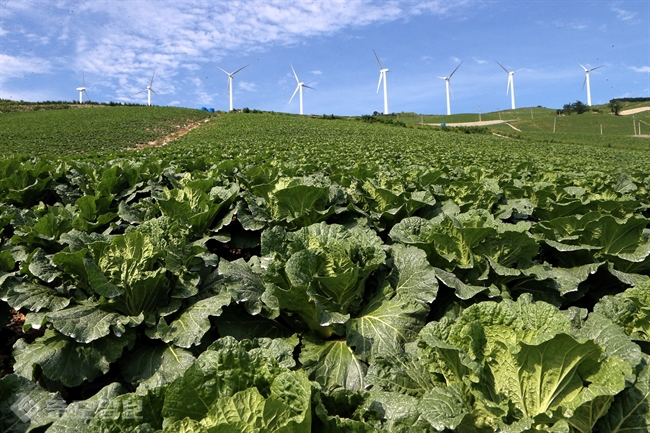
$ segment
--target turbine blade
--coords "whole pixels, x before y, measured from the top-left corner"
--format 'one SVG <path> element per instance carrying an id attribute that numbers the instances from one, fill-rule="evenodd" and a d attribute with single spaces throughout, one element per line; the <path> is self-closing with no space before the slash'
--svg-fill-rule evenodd
<path id="1" fill-rule="evenodd" d="M 584 90 L 586 83 L 586 76 L 583 82 L 582 90 Z"/>
<path id="2" fill-rule="evenodd" d="M 454 70 L 449 76 L 449 80 L 450 79 L 462 64 L 463 63 L 461 60 L 461 62 Z"/>
<path id="3" fill-rule="evenodd" d="M 513 72 L 514 73 L 519 72 L 527 68 L 521 68 Z"/>
<path id="4" fill-rule="evenodd" d="M 142 93 L 147 92 L 147 90 L 142 90 L 144 91 L 137 92 L 133 94 L 132 95 L 132 96 L 135 95 Z"/>
<path id="5" fill-rule="evenodd" d="M 494 61 L 507 73 L 509 73 L 509 71 L 502 65 L 497 61 Z"/>
<path id="6" fill-rule="evenodd" d="M 378 56 L 376 53 L 376 52 L 373 48 L 373 52 L 379 65 L 380 70 L 383 69 Z"/>
<path id="7" fill-rule="evenodd" d="M 298 85 L 293 93 L 293 94 L 289 102 L 289 105 L 293 99 L 300 88 L 302 86 Z"/>
<path id="8" fill-rule="evenodd" d="M 584 66 L 582 64 L 578 64 L 585 70 L 583 71 L 588 72 L 588 69 Z"/>
<path id="9" fill-rule="evenodd" d="M 152 86 L 155 74 L 155 69 L 154 72 L 153 72 L 150 84 L 150 88 Z"/>
<path id="10" fill-rule="evenodd" d="M 82 87 L 85 87 L 85 72 L 82 72 Z"/>
<path id="11" fill-rule="evenodd" d="M 300 83 L 300 82 L 298 78 L 294 68 L 293 67 L 291 63 L 290 64 L 291 68 L 298 84 Z"/>
<path id="12" fill-rule="evenodd" d="M 380 73 L 379 80 L 377 90 L 376 92 L 377 94 L 380 88 L 383 77 L 383 73 L 381 71 Z"/>
<path id="13" fill-rule="evenodd" d="M 220 67 L 218 66 L 217 65 L 218 69 L 219 69 L 227 75 L 231 76 L 230 75 L 230 73 L 229 73 Z"/>
<path id="14" fill-rule="evenodd" d="M 92 101 L 91 100 L 89 95 L 85 89 L 83 91 L 86 95 L 88 99 L 88 102 Z"/>
<path id="15" fill-rule="evenodd" d="M 240 68 L 231 74 L 232 75 L 234 75 L 248 66 L 250 65 L 248 64 Z"/>
<path id="16" fill-rule="evenodd" d="M 449 88 L 452 99 L 455 99 L 454 96 L 452 87 L 450 81 L 449 84 Z"/>
<path id="17" fill-rule="evenodd" d="M 508 95 L 511 87 L 512 81 L 512 75 L 509 75 L 507 85 L 506 95 Z"/>
<path id="18" fill-rule="evenodd" d="M 303 84 L 303 86 L 302 87 L 311 89 L 315 89 L 314 88 Z"/>
<path id="19" fill-rule="evenodd" d="M 596 67 L 589 70 L 590 71 L 592 71 L 600 68 L 604 66 L 605 65 L 601 65 L 601 66 Z"/>

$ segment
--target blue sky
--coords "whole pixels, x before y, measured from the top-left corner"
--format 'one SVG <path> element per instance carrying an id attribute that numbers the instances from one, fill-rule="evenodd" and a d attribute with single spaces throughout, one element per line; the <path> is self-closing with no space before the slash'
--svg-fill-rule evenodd
<path id="1" fill-rule="evenodd" d="M 133 95 L 147 86 L 155 69 L 153 104 L 228 110 L 227 77 L 218 67 L 231 72 L 249 63 L 234 79 L 234 106 L 295 113 L 299 111 L 298 97 L 288 104 L 296 85 L 289 63 L 304 83 L 315 89 L 304 89 L 304 113 L 358 115 L 384 110 L 382 90 L 376 94 L 379 72 L 373 48 L 388 71 L 389 112 L 446 113 L 445 82 L 437 77 L 448 75 L 463 61 L 452 80 L 451 113 L 488 112 L 510 108 L 510 97 L 506 95 L 507 75 L 495 61 L 516 72 L 514 78 L 517 107 L 542 106 L 559 109 L 566 103 L 587 100 L 581 63 L 589 68 L 605 65 L 591 73 L 592 104 L 605 103 L 615 97 L 650 97 L 650 1 L 576 1 L 570 0 L 522 1 L 269 1 L 136 1 L 0 0 L 0 98 L 32 101 L 77 99 L 83 73 L 91 100 L 146 103 L 146 93 Z"/>

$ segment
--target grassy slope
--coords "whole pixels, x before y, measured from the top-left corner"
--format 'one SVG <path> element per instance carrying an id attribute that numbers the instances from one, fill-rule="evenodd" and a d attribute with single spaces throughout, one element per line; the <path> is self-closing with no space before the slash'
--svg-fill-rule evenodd
<path id="1" fill-rule="evenodd" d="M 430 128 L 407 128 L 377 124 L 369 124 L 353 120 L 330 120 L 273 114 L 239 114 L 225 114 L 162 148 L 151 150 L 155 154 L 164 155 L 178 161 L 203 157 L 215 163 L 232 160 L 245 161 L 249 164 L 269 163 L 281 168 L 295 164 L 303 167 L 311 165 L 310 171 L 328 171 L 328 166 L 349 167 L 359 164 L 391 173 L 397 166 L 419 165 L 433 168 L 444 165 L 463 167 L 481 165 L 488 169 L 498 169 L 504 165 L 515 166 L 522 163 L 532 162 L 552 170 L 559 169 L 577 172 L 593 169 L 619 173 L 644 170 L 650 162 L 650 155 L 646 152 L 602 148 L 596 153 L 589 147 L 540 142 L 531 147 L 531 141 L 510 139 L 489 134 L 462 134 Z"/>
<path id="2" fill-rule="evenodd" d="M 64 109 L 55 109 L 6 112 L 0 113 L 0 154 L 5 155 L 20 153 L 31 155 L 41 155 L 49 153 L 58 155 L 113 151 L 143 144 L 169 134 L 185 124 L 207 117 L 208 113 L 201 111 L 182 108 L 136 106 L 118 107 L 90 105 L 86 108 Z"/>

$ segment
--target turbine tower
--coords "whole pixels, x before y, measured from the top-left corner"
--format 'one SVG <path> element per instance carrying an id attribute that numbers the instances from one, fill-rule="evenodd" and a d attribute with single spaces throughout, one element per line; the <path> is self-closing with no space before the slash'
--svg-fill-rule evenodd
<path id="1" fill-rule="evenodd" d="M 603 65 L 593 68 L 589 69 L 584 66 L 581 63 L 580 66 L 584 69 L 585 73 L 585 80 L 583 83 L 583 90 L 585 86 L 586 83 L 587 93 L 587 106 L 592 106 L 591 101 L 590 84 L 589 73 L 592 71 L 602 67 Z"/>
<path id="2" fill-rule="evenodd" d="M 89 95 L 88 94 L 86 90 L 85 83 L 85 73 L 82 73 L 82 86 L 75 89 L 78 91 L 79 91 L 79 103 L 82 104 L 83 102 L 83 93 L 85 93 L 88 98 L 88 101 L 90 101 Z"/>
<path id="3" fill-rule="evenodd" d="M 290 64 L 292 70 L 297 82 L 297 86 L 289 102 L 290 104 L 293 99 L 298 91 L 299 91 L 300 95 L 299 94 L 300 100 L 300 115 L 303 115 L 303 96 L 302 91 L 303 87 L 313 89 L 312 87 L 306 85 L 298 79 L 298 77 L 292 65 Z"/>
<path id="4" fill-rule="evenodd" d="M 514 111 L 515 107 L 515 103 L 514 80 L 514 74 L 524 69 L 524 68 L 520 69 L 516 71 L 509 71 L 502 65 L 497 61 L 496 62 L 507 74 L 508 72 L 508 81 L 506 94 L 506 96 L 510 90 L 511 94 L 511 107 Z"/>
<path id="5" fill-rule="evenodd" d="M 373 49 L 376 59 L 379 65 L 380 73 L 378 85 L 376 93 L 378 93 L 380 87 L 383 79 L 384 87 L 384 114 L 389 114 L 388 109 L 387 81 L 386 73 L 389 72 L 389 69 L 383 68 L 377 55 L 374 49 Z"/>
<path id="6" fill-rule="evenodd" d="M 454 70 L 449 76 L 445 77 L 439 77 L 437 78 L 444 79 L 446 83 L 446 93 L 447 111 L 447 115 L 451 115 L 450 104 L 450 94 L 451 90 L 450 79 L 462 64 L 462 61 Z"/>
<path id="7" fill-rule="evenodd" d="M 230 73 L 219 67 L 218 68 L 222 71 L 227 75 L 228 75 L 228 86 L 230 94 L 230 111 L 233 111 L 233 86 L 232 84 L 234 75 L 248 66 L 249 65 L 245 65 L 237 70 L 231 73 Z"/>
<path id="8" fill-rule="evenodd" d="M 155 76 L 155 70 L 154 72 L 151 79 L 150 84 L 145 90 L 135 93 L 134 95 L 146 92 L 148 93 L 148 106 L 151 106 L 151 94 L 152 92 L 158 96 L 156 92 L 152 88 L 154 76 Z"/>

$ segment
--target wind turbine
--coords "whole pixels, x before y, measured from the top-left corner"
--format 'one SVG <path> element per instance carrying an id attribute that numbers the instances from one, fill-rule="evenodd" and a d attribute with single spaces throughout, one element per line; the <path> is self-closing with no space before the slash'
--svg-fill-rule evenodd
<path id="1" fill-rule="evenodd" d="M 446 81 L 446 93 L 447 111 L 447 115 L 451 115 L 450 104 L 450 92 L 451 90 L 450 79 L 462 64 L 464 62 L 461 62 L 448 77 L 437 77 Z"/>
<path id="2" fill-rule="evenodd" d="M 585 80 L 583 83 L 583 90 L 585 86 L 586 83 L 587 93 L 587 106 L 592 106 L 591 101 L 590 84 L 589 73 L 592 71 L 602 67 L 603 65 L 593 68 L 589 69 L 584 66 L 581 63 L 580 66 L 584 69 L 585 73 Z"/>
<path id="3" fill-rule="evenodd" d="M 134 95 L 146 92 L 148 93 L 148 106 L 151 106 L 151 94 L 152 92 L 158 96 L 156 92 L 154 91 L 152 87 L 155 74 L 155 69 L 154 72 L 152 75 L 151 81 L 149 86 L 144 90 L 136 93 Z"/>
<path id="4" fill-rule="evenodd" d="M 89 102 L 90 100 L 90 98 L 86 90 L 85 83 L 85 73 L 82 73 L 82 86 L 75 89 L 78 91 L 79 91 L 79 102 L 80 104 L 83 103 L 83 93 L 85 93 L 88 98 Z"/>
<path id="5" fill-rule="evenodd" d="M 222 71 L 227 75 L 228 75 L 228 86 L 230 93 L 230 111 L 233 111 L 233 88 L 232 84 L 233 80 L 233 76 L 240 71 L 248 66 L 249 65 L 245 65 L 234 72 L 230 73 L 219 67 L 218 68 Z"/>
<path id="6" fill-rule="evenodd" d="M 514 111 L 515 108 L 515 103 L 514 80 L 514 74 L 524 69 L 524 68 L 520 69 L 516 71 L 509 71 L 502 65 L 497 61 L 496 62 L 507 74 L 508 72 L 508 81 L 506 95 L 510 90 L 511 94 L 511 106 Z"/>
<path id="7" fill-rule="evenodd" d="M 303 103 L 302 88 L 304 87 L 308 88 L 313 89 L 312 87 L 306 85 L 298 79 L 298 77 L 292 65 L 290 64 L 292 70 L 297 82 L 297 86 L 289 102 L 290 104 L 293 99 L 298 91 L 299 91 L 300 95 L 300 115 L 303 115 Z"/>
<path id="8" fill-rule="evenodd" d="M 380 71 L 379 81 L 376 93 L 378 93 L 380 87 L 383 79 L 384 87 L 384 114 L 389 114 L 388 109 L 387 81 L 386 73 L 389 72 L 389 68 L 383 68 L 377 55 L 373 48 L 373 52 L 379 65 Z"/>

